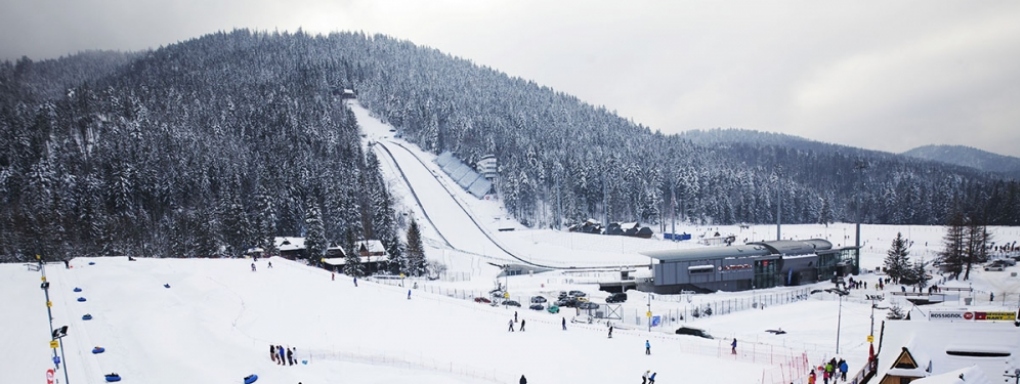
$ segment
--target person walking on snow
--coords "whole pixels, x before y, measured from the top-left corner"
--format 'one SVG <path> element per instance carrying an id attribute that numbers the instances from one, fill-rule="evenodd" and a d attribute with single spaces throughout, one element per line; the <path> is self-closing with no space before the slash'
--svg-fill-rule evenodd
<path id="1" fill-rule="evenodd" d="M 645 350 L 646 355 L 650 355 L 651 354 L 650 349 L 650 344 L 649 340 L 646 340 L 645 344 L 646 352 Z"/>
<path id="2" fill-rule="evenodd" d="M 255 272 L 256 270 L 256 266 L 254 262 L 251 265 L 251 271 Z"/>
<path id="3" fill-rule="evenodd" d="M 277 347 L 278 357 L 278 365 L 284 365 L 285 360 L 285 354 L 284 349 L 281 345 Z"/>
<path id="4" fill-rule="evenodd" d="M 813 369 L 809 374 L 808 380 L 808 384 L 816 384 L 816 375 Z"/>
<path id="5" fill-rule="evenodd" d="M 608 329 L 608 338 L 612 338 L 613 327 L 611 324 Z"/>
<path id="6" fill-rule="evenodd" d="M 508 331 L 510 332 L 514 332 L 514 321 L 512 320 L 510 320 L 508 324 L 509 324 L 509 328 Z"/>
<path id="7" fill-rule="evenodd" d="M 840 359 L 838 366 L 840 373 L 842 381 L 846 382 L 846 375 L 848 371 L 848 366 L 847 362 L 843 359 Z"/>
<path id="8" fill-rule="evenodd" d="M 354 286 L 357 287 L 358 287 L 357 279 L 356 275 L 353 279 Z"/>
<path id="9" fill-rule="evenodd" d="M 525 321 L 523 318 L 521 321 L 521 325 L 520 329 L 522 332 L 525 331 Z"/>
<path id="10" fill-rule="evenodd" d="M 734 338 L 731 344 L 731 354 L 736 354 L 737 340 L 738 339 Z"/>
<path id="11" fill-rule="evenodd" d="M 271 359 L 274 363 L 275 362 L 277 361 L 276 354 L 276 350 L 275 346 L 271 345 L 270 346 L 270 353 Z"/>
<path id="12" fill-rule="evenodd" d="M 522 375 L 519 381 L 519 384 L 527 384 L 527 381 L 524 375 Z"/>
<path id="13" fill-rule="evenodd" d="M 331 272 L 331 281 L 335 281 L 335 272 Z"/>
<path id="14" fill-rule="evenodd" d="M 287 354 L 287 359 L 288 365 L 292 365 L 294 364 L 293 355 L 293 349 L 289 348 L 288 347 Z"/>
<path id="15" fill-rule="evenodd" d="M 409 288 L 407 295 L 407 296 L 408 301 L 411 297 L 411 291 Z"/>
<path id="16" fill-rule="evenodd" d="M 645 370 L 647 371 L 643 373 L 642 378 L 642 384 L 647 384 L 647 381 L 650 374 L 650 370 Z"/>
<path id="17" fill-rule="evenodd" d="M 517 311 L 515 311 L 514 316 L 514 322 L 515 324 L 518 320 L 518 315 Z"/>
<path id="18" fill-rule="evenodd" d="M 657 372 L 653 372 L 649 377 L 648 382 L 648 384 L 654 384 L 656 378 Z"/>
<path id="19" fill-rule="evenodd" d="M 562 330 L 567 330 L 566 325 L 565 316 L 562 320 L 561 324 L 562 326 Z"/>

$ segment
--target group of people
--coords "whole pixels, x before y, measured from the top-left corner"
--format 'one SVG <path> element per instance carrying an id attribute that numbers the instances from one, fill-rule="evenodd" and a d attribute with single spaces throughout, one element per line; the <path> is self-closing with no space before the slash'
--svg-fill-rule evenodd
<path id="1" fill-rule="evenodd" d="M 642 376 L 642 384 L 654 384 L 656 378 L 657 372 L 651 372 L 650 370 L 646 370 L 646 371 Z"/>
<path id="2" fill-rule="evenodd" d="M 271 360 L 279 365 L 294 365 L 297 360 L 293 356 L 294 350 L 296 350 L 296 347 L 290 347 L 285 349 L 283 346 L 277 345 L 270 345 L 270 350 Z"/>
<path id="3" fill-rule="evenodd" d="M 252 272 L 256 272 L 257 268 L 256 266 L 257 258 L 254 258 L 254 260 L 251 264 L 251 270 Z M 270 261 L 269 260 L 267 267 L 269 268 L 273 268 L 272 262 Z"/>
<path id="4" fill-rule="evenodd" d="M 834 382 L 838 379 L 846 382 L 846 375 L 848 371 L 848 365 L 845 360 L 841 358 L 838 361 L 834 358 L 833 358 L 823 366 L 818 367 L 822 372 L 823 380 L 824 384 L 829 384 L 830 379 Z M 809 373 L 808 384 L 815 384 L 817 381 L 815 370 L 813 370 Z"/>

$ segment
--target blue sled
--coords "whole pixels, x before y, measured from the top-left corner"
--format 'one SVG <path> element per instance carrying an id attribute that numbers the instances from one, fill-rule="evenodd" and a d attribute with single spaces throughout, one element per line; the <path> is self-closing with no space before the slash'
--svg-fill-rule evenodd
<path id="1" fill-rule="evenodd" d="M 106 382 L 118 382 L 122 379 L 121 378 L 118 374 L 106 374 L 105 377 Z"/>
<path id="2" fill-rule="evenodd" d="M 77 298 L 77 301 L 80 302 L 85 302 L 86 300 L 86 298 L 82 297 Z"/>
<path id="3" fill-rule="evenodd" d="M 73 289 L 73 292 L 82 292 L 82 289 L 77 287 Z"/>
<path id="4" fill-rule="evenodd" d="M 83 314 L 82 320 L 92 320 L 93 316 L 90 314 L 85 314 L 84 316 Z"/>
<path id="5" fill-rule="evenodd" d="M 99 354 L 105 352 L 105 348 L 96 346 L 98 347 L 94 347 L 94 348 L 92 351 L 93 354 Z"/>
<path id="6" fill-rule="evenodd" d="M 244 378 L 244 383 L 247 384 L 251 384 L 257 381 L 258 377 L 257 375 L 253 374 Z"/>

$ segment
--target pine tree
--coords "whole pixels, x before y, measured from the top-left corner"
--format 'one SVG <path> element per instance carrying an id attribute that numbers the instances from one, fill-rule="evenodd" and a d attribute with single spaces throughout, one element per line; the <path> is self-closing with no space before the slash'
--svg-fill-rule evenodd
<path id="1" fill-rule="evenodd" d="M 938 256 L 943 269 L 944 270 L 951 273 L 951 277 L 958 277 L 961 272 L 962 274 L 965 255 L 965 228 L 964 224 L 965 220 L 964 216 L 958 212 L 954 212 L 950 217 L 943 240 L 943 249 Z"/>
<path id="2" fill-rule="evenodd" d="M 406 274 L 408 271 L 408 260 L 405 254 L 403 246 L 398 236 L 394 235 L 386 244 L 389 257 L 387 268 L 389 272 L 396 274 L 402 273 Z"/>
<path id="3" fill-rule="evenodd" d="M 964 232 L 965 236 L 964 257 L 963 256 L 964 276 L 965 280 L 969 279 L 969 274 L 972 268 L 973 264 L 985 263 L 988 259 L 988 245 L 991 239 L 991 235 L 987 232 L 987 228 L 973 220 L 971 220 L 966 227 Z"/>
<path id="4" fill-rule="evenodd" d="M 364 269 L 361 260 L 361 256 L 357 245 L 355 245 L 352 250 L 345 253 L 345 262 L 343 270 L 344 274 L 353 277 L 358 277 L 363 276 Z"/>
<path id="5" fill-rule="evenodd" d="M 885 264 L 886 272 L 897 284 L 901 278 L 905 277 L 909 264 L 909 253 L 907 240 L 903 238 L 901 233 L 897 233 L 896 237 L 892 242 L 891 248 L 887 252 L 887 256 L 885 259 Z"/>
<path id="6" fill-rule="evenodd" d="M 305 224 L 306 233 L 305 246 L 308 260 L 312 263 L 318 263 L 325 255 L 328 248 L 327 240 L 325 237 L 325 230 L 318 206 L 315 204 L 310 204 L 306 215 Z"/>
<path id="7" fill-rule="evenodd" d="M 926 270 L 928 263 L 922 260 L 915 262 L 911 269 L 911 276 L 916 282 L 916 284 L 920 292 L 928 286 L 929 279 Z"/>
<path id="8" fill-rule="evenodd" d="M 414 276 L 421 276 L 426 274 L 428 269 L 428 263 L 425 255 L 424 248 L 419 227 L 416 221 L 412 220 L 409 228 L 407 232 L 407 242 L 406 253 L 408 261 L 407 274 Z"/>

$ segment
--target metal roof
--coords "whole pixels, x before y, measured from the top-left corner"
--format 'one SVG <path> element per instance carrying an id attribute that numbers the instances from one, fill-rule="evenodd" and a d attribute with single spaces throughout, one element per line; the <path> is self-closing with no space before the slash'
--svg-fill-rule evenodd
<path id="1" fill-rule="evenodd" d="M 788 256 L 814 254 L 817 246 L 820 245 L 826 247 L 821 250 L 826 250 L 831 248 L 831 243 L 821 239 L 814 239 L 807 241 L 799 241 L 785 240 L 761 242 L 749 243 L 747 244 L 761 245 L 769 248 L 775 253 Z"/>
<path id="2" fill-rule="evenodd" d="M 822 239 L 812 239 L 803 241 L 786 240 L 748 243 L 744 245 L 725 246 L 688 249 L 666 250 L 644 252 L 640 254 L 660 260 L 661 262 L 673 261 L 710 260 L 737 257 L 762 256 L 775 255 L 792 256 L 813 254 L 817 251 L 823 251 L 832 249 L 832 245 L 829 241 Z"/>
<path id="3" fill-rule="evenodd" d="M 760 245 L 752 245 L 738 245 L 722 247 L 711 247 L 691 249 L 666 250 L 643 252 L 642 254 L 659 260 L 663 262 L 672 261 L 720 259 L 734 257 L 767 256 L 773 253 L 767 248 Z"/>

